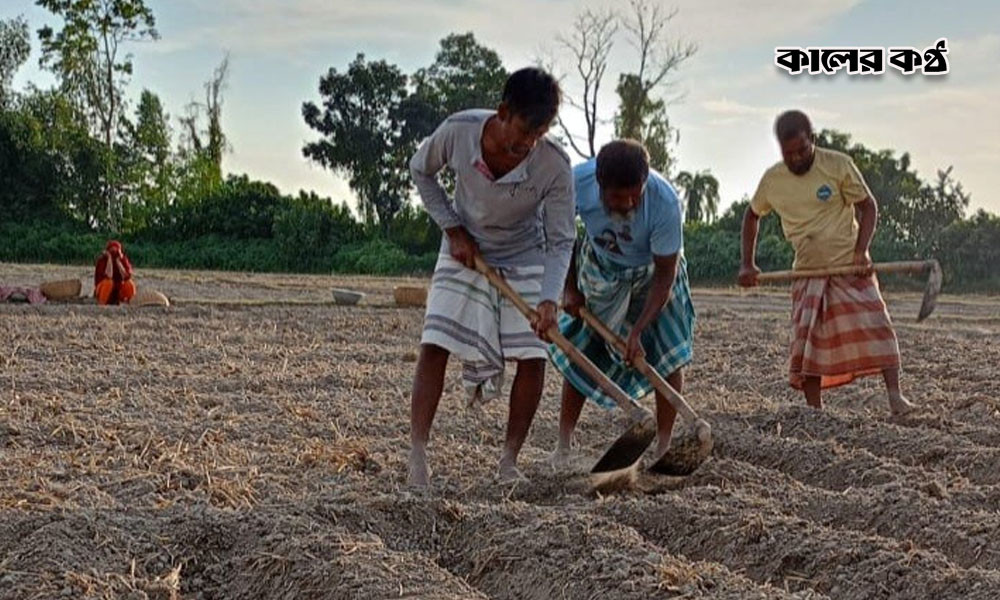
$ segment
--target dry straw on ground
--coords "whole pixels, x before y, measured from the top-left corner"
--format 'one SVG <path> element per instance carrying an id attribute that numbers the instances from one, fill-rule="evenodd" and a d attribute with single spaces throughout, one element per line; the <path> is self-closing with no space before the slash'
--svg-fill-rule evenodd
<path id="1" fill-rule="evenodd" d="M 584 474 L 622 424 L 614 416 L 587 406 L 580 426 L 576 470 L 556 474 L 545 460 L 556 438 L 559 381 L 550 370 L 541 407 L 521 461 L 531 485 L 500 486 L 493 475 L 504 435 L 506 401 L 466 412 L 456 364 L 449 372 L 430 447 L 435 493 L 419 497 L 404 489 L 408 403 L 422 313 L 394 308 L 393 288 L 425 281 L 143 271 L 142 280 L 178 300 L 169 312 L 78 305 L 0 305 L 0 333 L 7 342 L 0 352 L 0 598 L 398 598 L 447 599 L 652 598 L 995 598 L 1000 596 L 1000 369 L 1000 308 L 994 300 L 944 298 L 931 320 L 913 324 L 918 296 L 889 296 L 903 351 L 905 391 L 926 410 L 906 419 L 888 419 L 878 379 L 830 392 L 825 414 L 806 410 L 784 382 L 787 298 L 783 293 L 695 292 L 699 313 L 695 363 L 687 374 L 685 396 L 714 427 L 715 456 L 691 477 L 662 479 L 640 473 L 627 491 L 588 495 Z M 0 266 L 0 280 L 27 284 L 77 275 L 75 269 Z M 365 291 L 365 306 L 334 306 L 329 295 L 334 286 Z"/>

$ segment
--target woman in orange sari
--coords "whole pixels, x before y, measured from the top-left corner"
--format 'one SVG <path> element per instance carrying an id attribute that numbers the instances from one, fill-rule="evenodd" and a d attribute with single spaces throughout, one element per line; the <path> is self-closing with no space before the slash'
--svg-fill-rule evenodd
<path id="1" fill-rule="evenodd" d="M 128 258 L 124 253 L 121 243 L 113 240 L 108 242 L 106 249 L 97 260 L 95 267 L 95 296 L 100 305 L 116 305 L 120 303 L 128 303 L 135 294 L 136 289 L 132 277 L 132 267 Z"/>

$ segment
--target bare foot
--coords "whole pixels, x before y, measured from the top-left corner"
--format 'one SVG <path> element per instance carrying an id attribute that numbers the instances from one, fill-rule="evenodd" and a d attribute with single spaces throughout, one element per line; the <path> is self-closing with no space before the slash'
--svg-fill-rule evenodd
<path id="1" fill-rule="evenodd" d="M 576 453 L 569 447 L 565 447 L 559 446 L 548 456 L 548 461 L 551 467 L 557 471 L 564 471 L 569 469 L 573 461 L 576 457 Z"/>
<path id="2" fill-rule="evenodd" d="M 429 487 L 431 473 L 427 463 L 426 454 L 426 449 L 414 447 L 410 453 L 409 462 L 408 485 L 411 487 L 424 489 Z"/>
<path id="3" fill-rule="evenodd" d="M 889 397 L 890 411 L 893 416 L 902 416 L 915 411 L 917 407 L 900 394 L 900 395 Z"/>
<path id="4" fill-rule="evenodd" d="M 513 461 L 505 458 L 500 461 L 498 469 L 498 478 L 499 482 L 504 484 L 523 483 L 530 481 L 517 468 Z"/>

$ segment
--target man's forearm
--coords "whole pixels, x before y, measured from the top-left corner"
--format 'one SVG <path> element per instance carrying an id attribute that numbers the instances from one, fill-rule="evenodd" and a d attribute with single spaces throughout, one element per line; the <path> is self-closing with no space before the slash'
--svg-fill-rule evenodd
<path id="1" fill-rule="evenodd" d="M 572 247 L 568 249 L 556 247 L 549 247 L 544 260 L 544 268 L 540 301 L 549 301 L 557 303 L 561 291 L 565 286 L 565 281 L 570 269 Z"/>
<path id="2" fill-rule="evenodd" d="M 669 259 L 657 261 L 649 292 L 643 309 L 635 325 L 641 332 L 656 319 L 669 299 L 676 274 L 678 255 L 674 254 Z"/>
<path id="3" fill-rule="evenodd" d="M 571 255 L 571 259 L 564 286 L 564 292 L 579 292 L 577 276 L 577 269 L 578 259 L 577 246 L 575 243 Z"/>
<path id="4" fill-rule="evenodd" d="M 745 212 L 742 225 L 741 242 L 741 259 L 743 267 L 749 267 L 755 264 L 755 253 L 757 240 L 759 229 L 759 218 L 749 206 Z"/>
<path id="5" fill-rule="evenodd" d="M 428 174 L 411 167 L 411 175 L 425 209 L 430 217 L 442 230 L 446 230 L 461 226 L 461 221 L 451 204 L 446 192 L 437 179 L 436 174 Z"/>
<path id="6" fill-rule="evenodd" d="M 877 222 L 878 212 L 877 205 L 873 199 L 869 198 L 858 205 L 860 215 L 859 224 L 859 231 L 855 249 L 855 254 L 861 254 L 867 252 L 870 248 Z"/>

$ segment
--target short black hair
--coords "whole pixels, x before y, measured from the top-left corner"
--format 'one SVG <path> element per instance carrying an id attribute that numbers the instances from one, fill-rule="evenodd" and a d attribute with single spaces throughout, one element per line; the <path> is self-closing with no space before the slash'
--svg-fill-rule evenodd
<path id="1" fill-rule="evenodd" d="M 638 141 L 631 139 L 622 139 L 610 142 L 604 145 L 598 153 L 596 161 L 596 178 L 599 185 L 603 188 L 617 189 L 631 187 L 645 183 L 649 174 L 649 155 L 645 147 Z"/>
<path id="2" fill-rule="evenodd" d="M 562 96 L 558 81 L 550 74 L 540 68 L 528 67 L 514 72 L 507 78 L 502 95 L 502 101 L 506 104 L 512 115 L 522 117 L 533 130 L 549 125 L 557 115 Z"/>
<path id="3" fill-rule="evenodd" d="M 813 133 L 812 125 L 808 117 L 804 112 L 797 110 L 789 110 L 784 112 L 776 119 L 775 126 L 775 133 L 780 143 L 786 141 L 802 133 L 811 137 Z"/>

